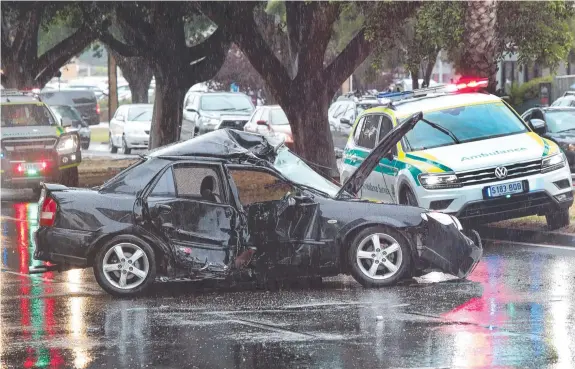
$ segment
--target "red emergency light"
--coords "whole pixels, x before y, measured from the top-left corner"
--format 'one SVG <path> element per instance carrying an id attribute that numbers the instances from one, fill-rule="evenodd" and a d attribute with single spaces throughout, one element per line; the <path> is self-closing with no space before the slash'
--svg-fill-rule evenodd
<path id="1" fill-rule="evenodd" d="M 463 77 L 455 84 L 455 88 L 457 92 L 476 92 L 488 87 L 488 78 L 477 78 Z"/>

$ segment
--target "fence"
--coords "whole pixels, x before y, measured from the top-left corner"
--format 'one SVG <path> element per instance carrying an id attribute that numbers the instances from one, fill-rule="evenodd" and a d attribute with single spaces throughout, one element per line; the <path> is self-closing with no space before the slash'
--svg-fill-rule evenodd
<path id="1" fill-rule="evenodd" d="M 569 87 L 575 84 L 575 75 L 566 75 L 562 76 L 558 76 L 554 77 L 553 86 L 553 94 L 551 97 L 551 102 L 562 96 L 567 90 L 573 90 Z"/>

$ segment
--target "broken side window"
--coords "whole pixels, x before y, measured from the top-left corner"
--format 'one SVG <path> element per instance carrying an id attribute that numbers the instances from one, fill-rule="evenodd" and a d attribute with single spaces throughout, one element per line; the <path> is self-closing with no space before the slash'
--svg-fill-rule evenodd
<path id="1" fill-rule="evenodd" d="M 174 174 L 176 185 L 176 191 L 178 197 L 188 198 L 218 203 L 222 203 L 222 186 L 220 177 L 216 169 L 206 166 L 202 166 L 183 164 L 174 167 Z"/>
<path id="2" fill-rule="evenodd" d="M 282 199 L 289 192 L 293 193 L 294 189 L 292 185 L 284 181 L 271 173 L 261 171 L 246 169 L 231 169 L 230 173 L 236 185 L 241 204 L 245 206 L 255 203 L 278 200 Z"/>

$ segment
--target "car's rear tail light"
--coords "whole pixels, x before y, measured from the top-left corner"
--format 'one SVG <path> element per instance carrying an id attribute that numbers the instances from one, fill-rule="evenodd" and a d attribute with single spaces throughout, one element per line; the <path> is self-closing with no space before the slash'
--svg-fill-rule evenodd
<path id="1" fill-rule="evenodd" d="M 96 113 L 99 114 L 100 114 L 100 106 L 98 102 L 97 101 L 96 108 Z"/>
<path id="2" fill-rule="evenodd" d="M 57 203 L 53 198 L 49 197 L 45 197 L 41 205 L 40 220 L 40 227 L 49 227 L 53 226 L 57 209 Z"/>

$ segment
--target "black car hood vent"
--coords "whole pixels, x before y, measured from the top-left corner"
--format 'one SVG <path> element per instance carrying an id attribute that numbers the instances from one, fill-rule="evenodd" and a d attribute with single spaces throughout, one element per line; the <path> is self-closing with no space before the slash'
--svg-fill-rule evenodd
<path id="1" fill-rule="evenodd" d="M 261 135 L 247 132 L 230 129 L 221 129 L 205 134 L 192 139 L 165 146 L 150 152 L 149 156 L 156 157 L 179 156 L 201 156 L 227 158 L 247 156 L 263 159 L 273 162 L 277 146 Z"/>

